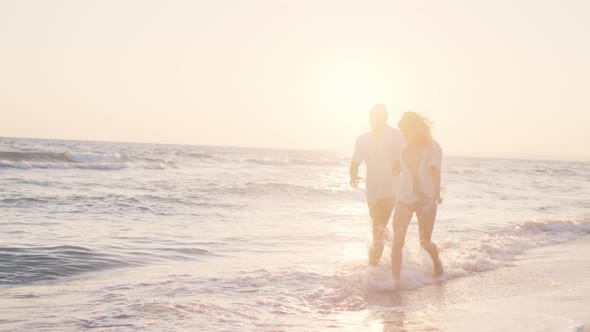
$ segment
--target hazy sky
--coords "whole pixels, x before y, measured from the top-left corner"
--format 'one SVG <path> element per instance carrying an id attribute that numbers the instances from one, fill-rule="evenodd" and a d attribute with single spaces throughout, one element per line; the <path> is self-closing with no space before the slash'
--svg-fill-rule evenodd
<path id="1" fill-rule="evenodd" d="M 0 11 L 0 136 L 103 140 L 341 150 L 350 151 L 357 135 L 368 130 L 368 110 L 373 103 L 383 102 L 390 108 L 390 124 L 395 125 L 402 111 L 411 110 L 426 113 L 435 123 L 435 134 L 447 154 L 470 154 L 521 157 L 550 157 L 590 159 L 590 1 L 580 0 L 351 1 L 263 0 L 158 1 L 98 0 L 53 1 L 1 0 Z"/>

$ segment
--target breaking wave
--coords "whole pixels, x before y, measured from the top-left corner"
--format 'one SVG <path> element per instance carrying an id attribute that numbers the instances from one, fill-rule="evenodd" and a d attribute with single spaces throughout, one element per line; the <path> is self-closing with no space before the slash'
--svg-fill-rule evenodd
<path id="1" fill-rule="evenodd" d="M 463 277 L 508 266 L 512 266 L 516 263 L 518 256 L 532 249 L 558 244 L 574 240 L 590 234 L 590 220 L 582 221 L 552 221 L 526 222 L 513 227 L 489 233 L 475 240 L 448 239 L 440 242 L 441 257 L 445 271 L 444 275 L 439 279 L 432 278 L 432 264 L 428 255 L 419 248 L 406 245 L 404 249 L 404 265 L 401 278 L 401 288 L 406 289 L 412 289 L 431 284 L 441 280 Z M 386 264 L 375 268 L 371 268 L 356 276 L 371 290 L 388 290 L 393 288 L 393 280 L 390 273 L 390 265 Z"/>
<path id="2" fill-rule="evenodd" d="M 128 168 L 163 169 L 175 167 L 174 163 L 170 161 L 162 159 L 146 158 L 135 158 L 115 153 L 98 153 L 84 152 L 80 153 L 68 152 L 0 152 L 0 167 L 24 169 L 40 168 L 63 169 L 73 168 L 88 169 L 101 169 L 108 170 Z"/>

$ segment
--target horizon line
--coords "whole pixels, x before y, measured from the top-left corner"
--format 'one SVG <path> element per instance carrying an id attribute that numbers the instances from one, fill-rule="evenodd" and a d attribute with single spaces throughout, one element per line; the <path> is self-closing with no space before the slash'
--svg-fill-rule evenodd
<path id="1" fill-rule="evenodd" d="M 31 137 L 5 136 L 0 136 L 0 139 L 16 139 L 39 140 L 59 141 L 82 142 L 114 143 L 133 144 L 175 145 L 203 147 L 224 148 L 262 149 L 263 150 L 286 150 L 297 151 L 320 152 L 345 153 L 343 150 L 337 149 L 313 148 L 274 147 L 264 146 L 225 145 L 211 144 L 181 143 L 169 143 L 146 141 L 131 141 L 95 139 L 77 139 L 55 138 Z M 590 156 L 551 156 L 531 155 L 517 156 L 513 154 L 507 154 L 503 155 L 499 154 L 489 153 L 460 152 L 446 154 L 446 156 L 454 158 L 468 158 L 495 159 L 537 161 L 557 161 L 580 162 L 590 162 Z"/>

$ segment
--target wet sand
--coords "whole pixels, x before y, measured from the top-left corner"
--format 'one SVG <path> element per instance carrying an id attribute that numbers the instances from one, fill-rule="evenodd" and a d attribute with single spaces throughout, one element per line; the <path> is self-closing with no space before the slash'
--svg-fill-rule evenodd
<path id="1" fill-rule="evenodd" d="M 590 237 L 587 236 L 569 243 L 532 250 L 517 261 L 518 266 L 502 269 L 475 277 L 449 283 L 445 288 L 451 292 L 471 287 L 475 294 L 465 303 L 450 304 L 444 311 L 450 331 L 496 331 L 500 330 L 517 331 L 590 331 Z"/>
<path id="2" fill-rule="evenodd" d="M 366 328 L 371 331 L 487 331 L 566 331 L 585 332 L 590 331 L 590 251 L 590 235 L 571 242 L 531 250 L 518 258 L 513 266 L 447 281 L 413 290 L 370 294 L 368 298 L 369 305 L 366 318 Z"/>

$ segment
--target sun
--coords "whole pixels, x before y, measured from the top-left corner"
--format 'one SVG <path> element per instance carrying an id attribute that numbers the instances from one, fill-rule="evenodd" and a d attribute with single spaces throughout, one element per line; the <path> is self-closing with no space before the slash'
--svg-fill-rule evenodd
<path id="1" fill-rule="evenodd" d="M 345 66 L 335 69 L 327 73 L 323 86 L 323 98 L 324 104 L 330 112 L 345 113 L 355 112 L 368 110 L 374 103 L 382 103 L 387 104 L 391 103 L 394 90 L 394 86 L 393 81 L 384 74 L 370 68 L 366 68 L 362 66 Z"/>
<path id="2" fill-rule="evenodd" d="M 350 58 L 325 63 L 318 69 L 317 78 L 314 82 L 315 90 L 319 99 L 314 98 L 315 104 L 313 108 L 314 125 L 324 129 L 323 133 L 327 135 L 326 141 L 330 141 L 330 147 L 339 150 L 349 149 L 351 138 L 369 130 L 369 112 L 373 105 L 378 103 L 385 104 L 391 116 L 399 107 L 399 97 L 406 92 L 387 64 L 382 65 L 374 61 L 362 61 L 360 56 L 356 59 Z M 327 132 L 325 128 L 329 128 Z"/>

